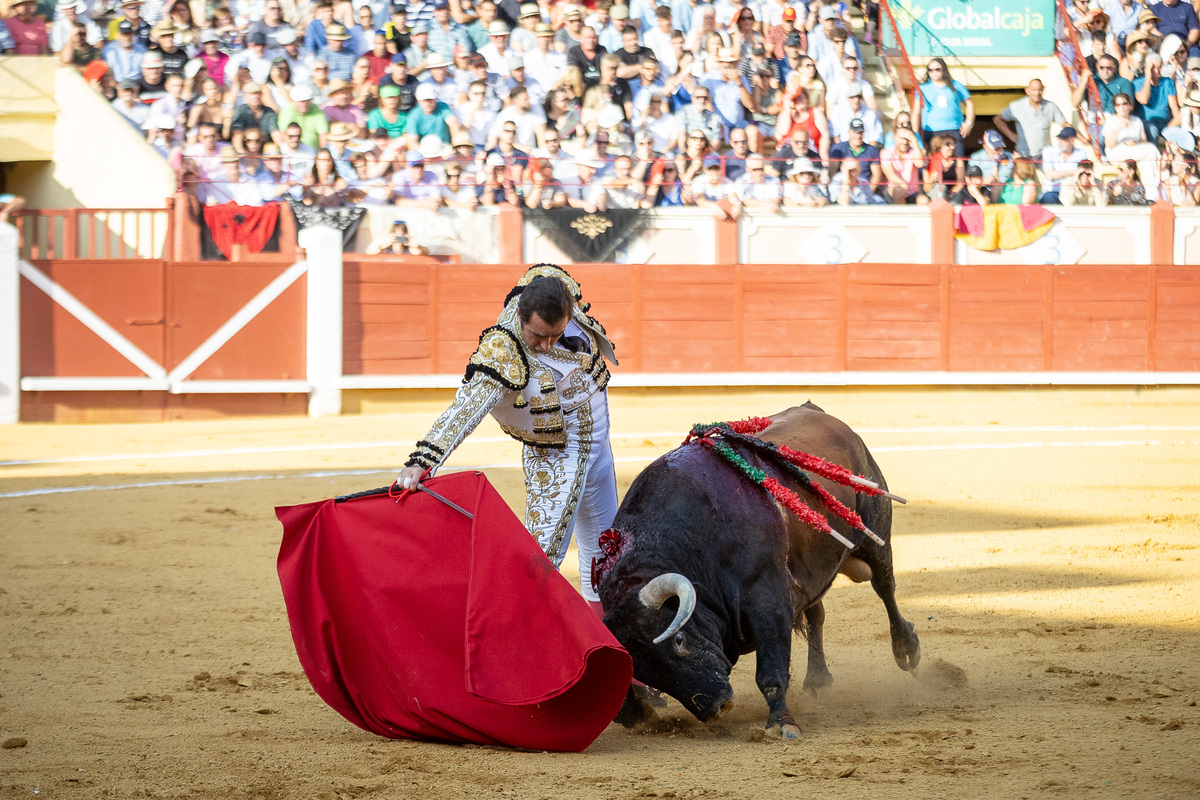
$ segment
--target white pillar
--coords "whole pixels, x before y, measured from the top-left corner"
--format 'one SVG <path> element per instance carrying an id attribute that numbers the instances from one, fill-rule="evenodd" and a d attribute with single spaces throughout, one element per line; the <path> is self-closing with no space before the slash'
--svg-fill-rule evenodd
<path id="1" fill-rule="evenodd" d="M 14 424 L 18 422 L 20 409 L 20 335 L 20 284 L 18 242 L 18 231 L 12 224 L 0 223 L 0 424 Z"/>
<path id="2" fill-rule="evenodd" d="M 308 409 L 310 418 L 341 414 L 341 390 L 343 343 L 343 288 L 342 233 L 328 226 L 321 225 L 300 230 L 297 243 L 307 252 L 307 324 L 306 329 L 307 351 L 307 380 L 311 387 Z"/>

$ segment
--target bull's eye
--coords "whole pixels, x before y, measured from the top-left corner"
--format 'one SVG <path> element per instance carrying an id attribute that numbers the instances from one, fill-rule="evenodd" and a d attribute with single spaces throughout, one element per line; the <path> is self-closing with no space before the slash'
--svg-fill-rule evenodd
<path id="1" fill-rule="evenodd" d="M 682 647 L 684 643 L 684 635 L 681 633 L 677 633 L 674 638 L 675 645 L 678 647 Z"/>

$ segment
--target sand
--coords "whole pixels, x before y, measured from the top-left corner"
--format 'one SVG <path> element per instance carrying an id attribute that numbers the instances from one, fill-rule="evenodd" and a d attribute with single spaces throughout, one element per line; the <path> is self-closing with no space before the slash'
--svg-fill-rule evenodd
<path id="1" fill-rule="evenodd" d="M 621 492 L 647 462 L 678 444 L 690 423 L 770 413 L 810 398 L 861 431 L 895 491 L 911 500 L 897 509 L 894 530 L 899 604 L 922 638 L 923 662 L 916 674 L 901 673 L 891 657 L 884 611 L 869 587 L 839 579 L 827 597 L 826 650 L 835 687 L 817 698 L 803 693 L 804 644 L 796 639 L 791 705 L 805 736 L 791 744 L 763 736 L 766 707 L 753 682 L 753 656 L 734 669 L 735 710 L 715 723 L 702 725 L 672 701 L 658 726 L 633 732 L 611 725 L 583 755 L 532 753 L 380 739 L 345 722 L 312 692 L 294 654 L 274 565 L 281 532 L 272 508 L 384 485 L 447 398 L 438 392 L 392 403 L 363 402 L 364 414 L 328 420 L 274 419 L 133 425 L 15 426 L 0 429 L 0 766 L 0 798 L 507 798 L 1036 797 L 1200 797 L 1200 458 L 1200 390 L 1181 389 L 613 392 L 615 447 Z M 489 422 L 453 458 L 458 466 L 481 466 L 519 513 L 523 500 L 517 448 Z M 563 571 L 577 581 L 574 553 Z"/>

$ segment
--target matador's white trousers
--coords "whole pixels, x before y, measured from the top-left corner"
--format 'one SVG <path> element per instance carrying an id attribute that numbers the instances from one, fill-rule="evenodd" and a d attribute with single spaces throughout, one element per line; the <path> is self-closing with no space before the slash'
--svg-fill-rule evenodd
<path id="1" fill-rule="evenodd" d="M 591 583 L 591 562 L 599 553 L 598 539 L 601 533 L 611 527 L 618 506 L 614 462 L 609 437 L 609 420 L 606 391 L 599 390 L 580 406 L 564 415 L 567 446 L 562 450 L 527 446 L 523 447 L 523 464 L 526 476 L 527 502 L 525 524 L 556 567 L 560 567 L 573 535 L 577 541 L 582 594 L 586 600 L 599 601 L 599 597 Z"/>

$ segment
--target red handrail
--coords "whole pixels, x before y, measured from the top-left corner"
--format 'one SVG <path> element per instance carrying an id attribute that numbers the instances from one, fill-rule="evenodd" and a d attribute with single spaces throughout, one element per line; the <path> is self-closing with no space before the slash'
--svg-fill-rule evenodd
<path id="1" fill-rule="evenodd" d="M 889 0 L 879 0 L 881 20 L 886 19 L 896 43 L 896 48 L 892 49 L 881 47 L 881 52 L 885 58 L 894 58 L 898 55 L 901 64 L 907 73 L 913 89 L 910 111 L 924 100 L 919 88 L 920 84 L 892 13 Z M 905 96 L 901 88 L 900 95 Z"/>
<path id="2" fill-rule="evenodd" d="M 1089 127 L 1089 136 L 1097 157 L 1101 157 L 1100 133 L 1104 112 L 1099 93 L 1081 47 L 1064 0 L 1056 0 L 1057 22 L 1061 24 L 1066 34 L 1065 38 L 1075 53 L 1071 59 L 1062 47 L 1063 39 L 1055 36 L 1055 51 L 1067 82 L 1073 93 L 1078 87 L 1079 80 L 1072 78 L 1072 73 L 1068 66 L 1068 59 L 1077 76 L 1082 76 L 1087 85 L 1087 99 L 1094 111 Z M 1083 121 L 1088 122 L 1088 117 L 1085 105 L 1081 103 L 1077 108 Z"/>

